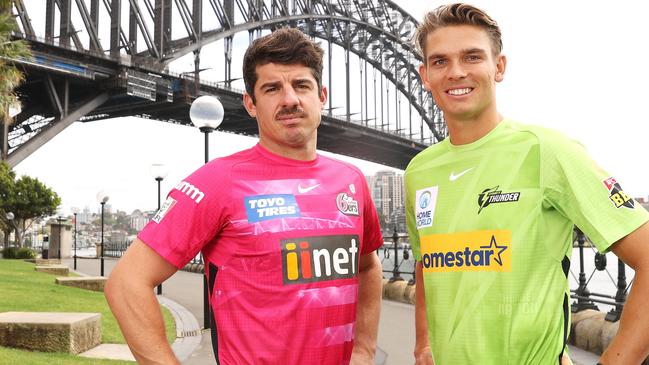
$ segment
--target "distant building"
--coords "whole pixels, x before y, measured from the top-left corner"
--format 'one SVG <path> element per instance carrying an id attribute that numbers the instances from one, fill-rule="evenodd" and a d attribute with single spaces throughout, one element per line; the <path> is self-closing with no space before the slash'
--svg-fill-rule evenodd
<path id="1" fill-rule="evenodd" d="M 91 215 L 90 211 L 88 207 L 85 207 L 81 213 L 80 211 L 77 215 L 77 223 L 80 224 L 86 224 L 90 223 L 91 219 Z"/>
<path id="2" fill-rule="evenodd" d="M 405 230 L 404 188 L 403 183 L 403 176 L 393 171 L 379 171 L 373 176 L 367 177 L 371 195 L 378 212 L 383 216 L 390 227 L 382 227 L 392 229 L 396 223 L 399 231 Z"/>
<path id="3" fill-rule="evenodd" d="M 139 210 L 135 210 L 131 215 L 130 223 L 130 227 L 135 230 L 137 231 L 141 231 L 144 227 L 150 220 L 150 215 Z"/>

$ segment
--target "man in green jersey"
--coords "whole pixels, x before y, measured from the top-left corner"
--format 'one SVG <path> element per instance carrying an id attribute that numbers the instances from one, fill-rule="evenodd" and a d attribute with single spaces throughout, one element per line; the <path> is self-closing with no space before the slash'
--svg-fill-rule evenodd
<path id="1" fill-rule="evenodd" d="M 420 73 L 423 83 L 443 112 L 450 137 L 425 150 L 413 159 L 405 172 L 407 221 L 413 252 L 417 260 L 416 341 L 415 356 L 419 364 L 454 365 L 492 364 L 539 365 L 569 363 L 565 353 L 569 324 L 569 290 L 567 278 L 572 250 L 572 234 L 574 224 L 588 235 L 602 252 L 611 250 L 636 271 L 634 285 L 624 309 L 618 334 L 600 360 L 603 365 L 638 364 L 649 354 L 649 312 L 644 307 L 649 300 L 649 236 L 648 213 L 625 194 L 618 182 L 595 164 L 580 145 L 551 130 L 520 124 L 502 117 L 496 107 L 495 83 L 503 80 L 506 66 L 498 24 L 483 11 L 465 4 L 454 4 L 441 7 L 427 14 L 415 38 L 424 60 Z"/>

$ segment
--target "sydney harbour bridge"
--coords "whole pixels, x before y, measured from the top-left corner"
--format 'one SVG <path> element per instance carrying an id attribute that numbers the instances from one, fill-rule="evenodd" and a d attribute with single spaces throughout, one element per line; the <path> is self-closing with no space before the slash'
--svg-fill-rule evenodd
<path id="1" fill-rule="evenodd" d="M 258 132 L 256 122 L 249 117 L 242 105 L 241 59 L 248 44 L 258 37 L 280 27 L 295 27 L 320 42 L 325 50 L 325 68 L 322 82 L 329 90 L 329 101 L 324 111 L 318 139 L 318 149 L 355 157 L 403 169 L 414 155 L 426 147 L 443 139 L 446 134 L 442 116 L 428 92 L 421 87 L 417 70 L 421 60 L 410 41 L 418 21 L 390 0 L 13 0 L 12 10 L 19 28 L 12 38 L 27 40 L 32 51 L 32 56 L 13 60 L 26 75 L 26 82 L 17 90 L 23 107 L 8 132 L 8 163 L 13 167 L 74 122 L 88 122 L 119 117 L 134 116 L 190 126 L 189 105 L 199 95 L 212 95 L 220 98 L 225 110 L 225 118 L 218 130 L 255 137 Z"/>

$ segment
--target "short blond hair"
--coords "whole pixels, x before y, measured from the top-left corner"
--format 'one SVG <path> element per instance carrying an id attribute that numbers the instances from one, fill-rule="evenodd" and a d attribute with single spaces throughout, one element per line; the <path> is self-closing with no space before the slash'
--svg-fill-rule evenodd
<path id="1" fill-rule="evenodd" d="M 491 40 L 493 54 L 497 55 L 501 53 L 503 47 L 501 35 L 501 31 L 496 21 L 494 20 L 482 10 L 469 4 L 458 3 L 441 6 L 431 11 L 426 14 L 423 21 L 419 26 L 414 36 L 415 46 L 425 62 L 425 48 L 427 36 L 437 29 L 448 26 L 459 25 L 471 25 L 479 27 L 485 30 Z"/>

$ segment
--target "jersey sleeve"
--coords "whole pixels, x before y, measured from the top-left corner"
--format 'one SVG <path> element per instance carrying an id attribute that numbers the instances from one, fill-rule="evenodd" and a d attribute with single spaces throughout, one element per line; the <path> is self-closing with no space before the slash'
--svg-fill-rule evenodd
<path id="1" fill-rule="evenodd" d="M 154 217 L 138 235 L 139 239 L 149 246 L 167 261 L 180 269 L 196 256 L 200 251 L 221 229 L 224 223 L 225 209 L 223 196 L 228 196 L 229 186 L 226 170 L 218 168 L 218 159 L 197 170 L 173 188 L 159 210 Z"/>
<path id="2" fill-rule="evenodd" d="M 415 196 L 413 191 L 409 187 L 408 180 L 408 175 L 407 170 L 404 176 L 405 198 L 406 224 L 409 237 L 410 244 L 415 260 L 420 261 L 421 259 L 420 243 L 419 238 L 418 231 L 416 227 L 414 202 Z"/>
<path id="3" fill-rule="evenodd" d="M 366 254 L 374 251 L 383 245 L 383 240 L 377 212 L 374 204 L 365 178 L 361 175 L 363 190 L 364 207 L 363 216 L 363 234 L 364 240 L 361 254 Z"/>
<path id="4" fill-rule="evenodd" d="M 549 141 L 544 142 L 541 149 L 542 159 L 541 164 L 542 178 L 541 183 L 544 189 L 545 201 L 569 219 L 593 241 L 599 251 L 604 252 L 608 251 L 611 245 L 635 230 L 649 219 L 649 214 L 645 209 L 626 194 L 619 183 L 591 159 L 582 145 L 561 135 L 557 134 Z"/>

